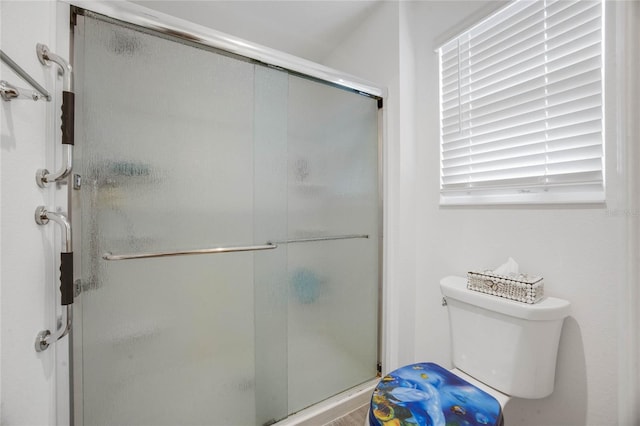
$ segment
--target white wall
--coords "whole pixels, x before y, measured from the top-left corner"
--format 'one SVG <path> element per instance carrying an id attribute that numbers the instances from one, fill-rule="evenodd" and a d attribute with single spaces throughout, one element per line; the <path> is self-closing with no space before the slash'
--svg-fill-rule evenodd
<path id="1" fill-rule="evenodd" d="M 638 424 L 638 323 L 637 260 L 638 184 L 631 164 L 638 164 L 637 132 L 616 113 L 634 106 L 637 118 L 637 89 L 624 100 L 637 73 L 628 62 L 634 39 L 637 51 L 638 11 L 630 2 L 610 3 L 608 7 L 608 43 L 616 41 L 620 50 L 625 39 L 613 11 L 627 6 L 635 11 L 618 13 L 618 19 L 627 18 L 627 25 L 636 27 L 626 33 L 627 54 L 617 53 L 613 43 L 609 45 L 607 90 L 610 95 L 606 105 L 609 122 L 607 130 L 607 202 L 605 206 L 439 207 L 438 85 L 436 41 L 443 41 L 484 13 L 496 8 L 495 2 L 430 1 L 426 2 L 401 2 L 399 10 L 399 111 L 396 134 L 389 135 L 387 151 L 389 192 L 387 285 L 398 299 L 394 306 L 400 309 L 396 342 L 402 345 L 398 358 L 403 362 L 429 360 L 450 366 L 447 312 L 442 308 L 438 282 L 444 275 L 465 275 L 468 270 L 498 265 L 511 255 L 520 262 L 522 270 L 544 275 L 547 294 L 571 300 L 574 312 L 565 322 L 558 358 L 555 394 L 542 400 L 513 400 L 505 412 L 508 425 L 585 425 Z M 375 82 L 388 85 L 391 80 L 375 79 L 377 66 L 396 59 L 373 49 L 374 42 L 360 36 L 356 30 L 352 39 L 341 46 L 343 53 L 334 53 L 327 65 L 370 78 Z M 414 344 L 407 335 L 407 330 L 414 335 Z M 625 125 L 629 127 L 629 134 L 624 136 Z M 350 61 L 339 60 L 350 55 Z"/>
<path id="2" fill-rule="evenodd" d="M 1 331 L 0 378 L 1 388 L 0 423 L 4 425 L 47 425 L 56 423 L 56 396 L 64 398 L 65 394 L 56 392 L 57 385 L 64 386 L 65 380 L 57 381 L 58 362 L 63 362 L 56 347 L 38 354 L 34 349 L 35 337 L 40 330 L 55 328 L 56 313 L 57 261 L 60 245 L 53 242 L 58 238 L 53 225 L 39 226 L 34 222 L 34 213 L 37 205 L 54 206 L 55 189 L 40 189 L 35 182 L 35 171 L 40 168 L 55 170 L 53 137 L 60 134 L 57 128 L 60 104 L 58 95 L 53 102 L 18 100 L 0 103 L 1 126 L 0 151 L 0 254 L 1 258 L 0 281 Z M 60 52 L 57 37 L 55 3 L 46 1 L 18 2 L 2 0 L 0 4 L 1 26 L 0 44 L 3 52 L 8 55 L 49 91 L 59 93 L 61 88 L 54 69 L 41 66 L 36 56 L 35 43 L 44 43 L 55 53 Z M 27 84 L 3 63 L 0 69 L 0 78 L 20 87 L 29 88 Z M 63 352 L 67 345 L 61 342 Z"/>
<path id="3" fill-rule="evenodd" d="M 419 150 L 415 160 L 420 166 L 417 180 L 421 183 L 416 189 L 418 255 L 426 261 L 417 263 L 416 299 L 422 308 L 416 308 L 416 359 L 433 357 L 448 364 L 449 350 L 433 349 L 433 342 L 447 342 L 446 327 L 434 332 L 433 324 L 447 324 L 444 309 L 440 308 L 437 280 L 448 274 L 464 275 L 466 271 L 500 264 L 510 255 L 520 262 L 522 270 L 544 275 L 547 294 L 571 300 L 573 313 L 565 322 L 559 353 L 555 392 L 552 396 L 538 401 L 514 400 L 506 410 L 507 424 L 538 425 L 558 425 L 579 424 L 596 425 L 619 424 L 618 406 L 626 404 L 627 395 L 618 395 L 618 384 L 627 379 L 619 369 L 619 342 L 627 337 L 619 333 L 619 317 L 629 309 L 620 296 L 631 283 L 627 275 L 627 212 L 631 212 L 628 202 L 626 166 L 619 161 L 628 142 L 619 135 L 618 95 L 627 89 L 616 85 L 614 61 L 622 62 L 615 54 L 615 33 L 609 30 L 607 64 L 607 144 L 607 204 L 599 206 L 444 208 L 438 206 L 438 171 L 439 167 L 437 85 L 437 56 L 425 45 L 452 24 L 468 6 L 461 2 L 420 2 L 409 5 L 417 74 L 415 114 L 423 119 L 415 121 Z M 607 29 L 614 28 L 614 16 L 609 15 Z"/>

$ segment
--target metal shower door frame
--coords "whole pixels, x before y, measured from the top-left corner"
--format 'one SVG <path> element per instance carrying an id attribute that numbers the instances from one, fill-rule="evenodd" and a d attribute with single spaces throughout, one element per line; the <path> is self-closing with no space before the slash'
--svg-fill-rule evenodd
<path id="1" fill-rule="evenodd" d="M 211 29 L 160 13 L 132 3 L 103 0 L 94 1 L 78 0 L 57 0 L 64 5 L 69 5 L 71 22 L 70 41 L 71 63 L 76 67 L 74 52 L 76 45 L 74 31 L 77 13 L 86 10 L 103 15 L 114 20 L 139 27 L 157 35 L 181 39 L 189 43 L 208 47 L 220 53 L 287 72 L 292 75 L 308 79 L 377 100 L 378 104 L 378 286 L 378 373 L 385 371 L 386 353 L 383 349 L 385 336 L 383 315 L 386 311 L 383 301 L 384 263 L 384 163 L 386 123 L 386 113 L 384 101 L 387 96 L 387 90 L 362 79 L 301 58 L 231 36 Z M 81 322 L 76 322 L 69 339 L 69 425 L 82 424 L 82 353 L 76 349 L 81 347 L 81 341 L 74 343 L 74 336 L 81 338 Z M 80 203 L 78 191 L 80 183 L 79 176 L 74 175 L 67 194 L 68 212 L 80 212 Z M 81 278 L 75 281 L 75 297 L 79 296 L 82 291 L 81 259 L 82 253 L 79 249 L 74 267 L 74 276 Z M 71 218 L 74 228 L 73 241 L 80 247 L 82 232 L 79 214 L 72 214 Z M 74 305 L 74 316 L 79 319 L 82 315 L 82 302 L 81 297 Z M 82 105 L 77 105 L 77 124 L 82 120 Z M 262 249 L 275 247 L 270 241 Z M 346 238 L 368 238 L 368 236 L 350 236 Z M 295 241 L 283 241 L 278 243 L 287 243 Z"/>

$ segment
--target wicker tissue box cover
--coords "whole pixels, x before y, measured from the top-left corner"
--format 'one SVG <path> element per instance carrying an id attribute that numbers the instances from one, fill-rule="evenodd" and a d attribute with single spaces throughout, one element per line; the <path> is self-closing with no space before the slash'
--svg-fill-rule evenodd
<path id="1" fill-rule="evenodd" d="M 531 304 L 540 300 L 544 294 L 544 285 L 543 278 L 538 276 L 529 276 L 525 274 L 515 274 L 507 276 L 495 274 L 491 271 L 486 271 L 480 272 L 470 271 L 468 275 L 467 289 L 468 289 L 493 295 L 517 301 Z"/>

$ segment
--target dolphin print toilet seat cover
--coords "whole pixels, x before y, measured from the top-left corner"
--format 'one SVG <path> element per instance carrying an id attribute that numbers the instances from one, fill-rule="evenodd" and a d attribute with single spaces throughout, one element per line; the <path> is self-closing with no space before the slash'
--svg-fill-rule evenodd
<path id="1" fill-rule="evenodd" d="M 497 400 L 492 396 L 438 365 L 433 363 L 418 363 L 405 366 L 394 371 L 381 379 L 372 396 L 369 413 L 369 421 L 371 426 L 407 426 L 411 425 L 426 426 L 483 425 L 498 426 L 503 425 L 502 410 Z"/>

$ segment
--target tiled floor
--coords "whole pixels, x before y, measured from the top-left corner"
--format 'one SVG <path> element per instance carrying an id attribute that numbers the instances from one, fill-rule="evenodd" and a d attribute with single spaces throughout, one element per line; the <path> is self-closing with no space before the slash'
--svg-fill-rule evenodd
<path id="1" fill-rule="evenodd" d="M 365 419 L 368 412 L 368 403 L 342 417 L 335 420 L 325 425 L 326 426 L 365 426 Z"/>

